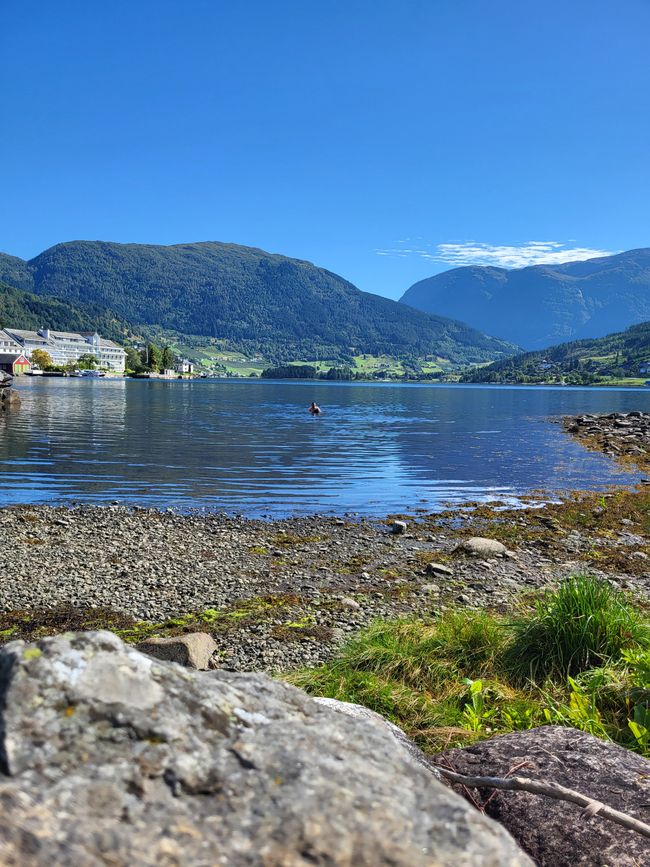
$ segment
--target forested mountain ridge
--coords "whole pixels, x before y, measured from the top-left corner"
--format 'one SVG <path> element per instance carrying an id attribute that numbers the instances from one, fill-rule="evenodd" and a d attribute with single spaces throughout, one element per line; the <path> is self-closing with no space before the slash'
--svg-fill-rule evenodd
<path id="1" fill-rule="evenodd" d="M 567 340 L 600 337 L 650 319 L 650 248 L 642 248 L 615 255 L 556 265 L 539 265 L 510 270 L 488 266 L 471 266 L 452 269 L 414 284 L 402 295 L 401 302 L 423 310 L 454 318 L 461 318 L 474 327 L 503 337 L 528 349 L 538 349 Z"/>
<path id="2" fill-rule="evenodd" d="M 238 245 L 210 242 L 162 246 L 90 241 L 76 241 L 56 245 L 27 262 L 7 255 L 0 256 L 0 279 L 40 295 L 78 305 L 97 304 L 137 328 L 160 327 L 184 333 L 226 339 L 234 346 L 280 361 L 296 358 L 341 358 L 356 352 L 400 356 L 439 355 L 457 364 L 474 363 L 513 354 L 516 348 L 499 339 L 488 336 L 460 322 L 424 313 L 390 300 L 363 292 L 339 276 L 307 262 Z"/>
<path id="3" fill-rule="evenodd" d="M 589 385 L 627 379 L 650 380 L 650 321 L 631 327 L 623 332 L 611 334 L 601 338 L 580 340 L 558 345 L 547 349 L 523 354 L 510 359 L 499 361 L 478 369 L 465 372 L 460 379 L 466 382 L 505 383 L 531 383 L 560 382 Z"/>
<path id="4" fill-rule="evenodd" d="M 104 336 L 119 342 L 123 340 L 128 328 L 127 324 L 118 320 L 108 311 L 96 305 L 75 305 L 52 298 L 44 297 L 0 282 L 0 329 L 7 327 L 30 330 L 38 330 L 44 327 L 65 331 L 91 331 L 98 330 Z"/>

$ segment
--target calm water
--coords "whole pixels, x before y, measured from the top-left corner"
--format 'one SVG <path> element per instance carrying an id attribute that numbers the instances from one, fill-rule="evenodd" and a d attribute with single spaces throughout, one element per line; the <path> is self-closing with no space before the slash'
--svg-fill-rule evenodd
<path id="1" fill-rule="evenodd" d="M 250 515 L 343 512 L 377 515 L 479 499 L 511 499 L 534 490 L 589 489 L 634 480 L 604 457 L 585 451 L 549 419 L 566 414 L 650 408 L 650 390 L 621 390 L 303 383 L 239 381 L 145 381 L 24 378 L 19 383 L 23 409 L 0 417 L 0 505 L 24 502 L 118 502 L 181 508 L 203 507 Z M 325 409 L 321 418 L 311 418 L 305 410 L 313 398 Z"/>

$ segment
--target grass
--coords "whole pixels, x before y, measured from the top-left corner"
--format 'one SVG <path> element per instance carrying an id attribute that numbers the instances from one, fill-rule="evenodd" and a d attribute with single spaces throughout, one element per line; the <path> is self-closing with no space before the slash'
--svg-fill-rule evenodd
<path id="1" fill-rule="evenodd" d="M 505 659 L 511 675 L 520 680 L 544 681 L 548 678 L 566 678 L 603 665 L 610 660 L 619 658 L 626 647 L 650 646 L 650 630 L 639 614 L 628 603 L 626 597 L 605 581 L 596 581 L 583 576 L 578 576 L 564 582 L 556 592 L 545 592 L 536 603 L 534 614 L 514 620 L 509 625 L 512 636 Z"/>
<path id="2" fill-rule="evenodd" d="M 341 649 L 336 659 L 318 668 L 291 673 L 287 679 L 311 693 L 365 705 L 395 722 L 428 753 L 454 746 L 463 746 L 480 738 L 551 723 L 572 726 L 615 741 L 650 756 L 650 636 L 647 623 L 627 598 L 600 580 L 584 576 L 576 578 L 545 594 L 514 621 L 488 612 L 452 610 L 431 621 L 409 620 L 375 623 Z"/>

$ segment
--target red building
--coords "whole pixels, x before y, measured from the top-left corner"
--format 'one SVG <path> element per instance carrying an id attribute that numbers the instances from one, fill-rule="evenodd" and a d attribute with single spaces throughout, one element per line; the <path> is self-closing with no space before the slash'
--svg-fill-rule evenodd
<path id="1" fill-rule="evenodd" d="M 31 364 L 25 355 L 9 353 L 10 354 L 0 354 L 0 370 L 1 370 L 12 375 L 20 375 L 29 372 L 31 368 Z"/>

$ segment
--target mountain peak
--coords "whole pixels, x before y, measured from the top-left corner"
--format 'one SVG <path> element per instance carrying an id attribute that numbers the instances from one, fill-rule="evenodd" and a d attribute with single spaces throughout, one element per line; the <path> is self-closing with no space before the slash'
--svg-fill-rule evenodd
<path id="1" fill-rule="evenodd" d="M 510 270 L 485 266 L 466 266 L 442 273 L 418 282 L 406 291 L 399 301 L 421 310 L 466 321 L 473 327 L 495 334 L 529 349 L 541 348 L 560 341 L 602 336 L 650 319 L 650 248 L 640 248 L 608 256 L 559 264 L 541 264 Z"/>
<path id="2" fill-rule="evenodd" d="M 28 262 L 0 255 L 0 280 L 30 292 L 82 307 L 94 304 L 126 323 L 222 340 L 243 352 L 260 352 L 273 361 L 300 359 L 342 360 L 356 354 L 385 355 L 396 357 L 443 357 L 454 363 L 476 362 L 514 353 L 515 347 L 455 321 L 415 310 L 388 299 L 360 291 L 342 277 L 305 261 L 249 247 L 212 241 L 167 245 L 125 244 L 103 241 L 68 241 L 49 248 Z"/>

